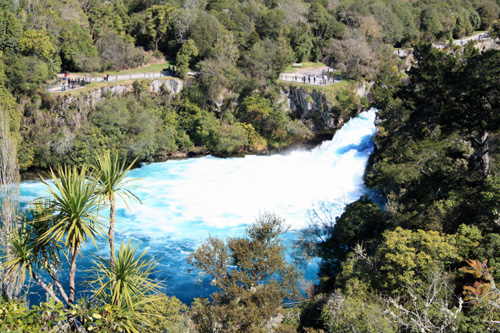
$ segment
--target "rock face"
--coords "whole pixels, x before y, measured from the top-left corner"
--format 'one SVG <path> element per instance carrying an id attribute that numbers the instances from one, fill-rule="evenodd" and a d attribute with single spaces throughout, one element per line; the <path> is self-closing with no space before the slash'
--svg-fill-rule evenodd
<path id="1" fill-rule="evenodd" d="M 299 88 L 292 86 L 287 88 L 283 86 L 280 98 L 285 104 L 285 108 L 292 114 L 294 119 L 300 119 L 311 131 L 320 132 L 324 131 L 329 132 L 337 128 L 342 125 L 342 118 L 332 110 L 328 103 L 327 99 L 325 95 L 315 90 L 311 93 Z"/>
<path id="2" fill-rule="evenodd" d="M 357 85 L 356 91 L 355 92 L 357 96 L 362 97 L 367 97 L 370 90 L 374 83 L 375 82 L 359 82 Z"/>
<path id="3" fill-rule="evenodd" d="M 483 40 L 477 43 L 475 43 L 475 47 L 479 49 L 482 52 L 487 51 L 485 50 L 493 49 L 497 50 L 500 49 L 500 44 L 499 44 L 494 40 L 496 39 L 485 39 L 487 40 Z"/>
<path id="4" fill-rule="evenodd" d="M 164 80 L 166 81 L 158 80 L 153 80 L 150 84 L 150 90 L 152 93 L 156 93 L 160 92 L 162 88 L 170 94 L 175 95 L 181 92 L 183 88 L 183 84 L 182 80 L 178 79 L 172 79 L 168 80 Z"/>

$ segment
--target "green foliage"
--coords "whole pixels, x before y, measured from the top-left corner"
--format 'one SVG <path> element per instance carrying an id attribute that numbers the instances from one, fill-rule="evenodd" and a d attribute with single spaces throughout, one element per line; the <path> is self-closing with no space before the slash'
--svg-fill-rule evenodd
<path id="1" fill-rule="evenodd" d="M 89 23 L 90 27 L 90 33 L 94 41 L 100 37 L 105 33 L 110 31 L 114 31 L 121 34 L 124 30 L 124 23 L 122 18 L 120 15 L 120 11 L 119 2 L 114 3 L 116 4 L 107 3 L 97 6 L 93 6 L 87 13 Z"/>
<path id="2" fill-rule="evenodd" d="M 247 97 L 242 103 L 241 106 L 241 116 L 239 117 L 240 121 L 250 123 L 257 131 L 262 132 L 271 130 L 271 125 L 267 123 L 267 121 L 272 111 L 272 107 L 270 104 L 269 100 L 257 95 Z"/>
<path id="3" fill-rule="evenodd" d="M 190 32 L 189 38 L 194 41 L 195 45 L 199 52 L 199 57 L 203 59 L 207 57 L 218 38 L 223 34 L 223 28 L 219 21 L 211 15 L 205 12 L 201 12 L 196 19 Z"/>
<path id="4" fill-rule="evenodd" d="M 381 2 L 377 2 L 370 5 L 370 10 L 373 14 L 382 30 L 383 41 L 393 45 L 400 42 L 404 39 L 404 27 L 403 23 L 393 9 L 388 6 L 384 6 Z"/>
<path id="5" fill-rule="evenodd" d="M 92 123 L 99 128 L 104 137 L 108 141 L 109 147 L 123 151 L 128 156 L 139 156 L 140 160 L 150 159 L 158 150 L 173 146 L 173 141 L 171 128 L 166 127 L 161 120 L 162 114 L 158 114 L 152 106 L 147 104 L 152 100 L 147 98 L 142 101 L 137 101 L 132 95 L 119 100 L 111 99 L 97 105 L 96 109 L 91 118 Z M 136 85 L 136 91 L 140 94 L 143 88 L 138 81 Z M 149 86 L 144 86 L 149 90 Z"/>
<path id="6" fill-rule="evenodd" d="M 138 245 L 131 245 L 130 240 L 125 244 L 120 244 L 116 260 L 112 261 L 102 257 L 96 256 L 94 263 L 93 275 L 91 279 L 88 283 L 93 287 L 93 293 L 95 297 L 112 306 L 116 307 L 119 313 L 123 316 L 129 317 L 131 325 L 135 326 L 138 332 L 143 324 L 152 328 L 153 324 L 149 318 L 153 315 L 160 316 L 156 308 L 160 299 L 156 295 L 158 291 L 160 284 L 150 277 L 154 272 L 155 262 L 146 257 L 147 250 L 141 254 L 137 254 Z"/>
<path id="7" fill-rule="evenodd" d="M 52 303 L 43 303 L 29 310 L 20 302 L 13 302 L 9 303 L 2 301 L 0 304 L 0 329 L 4 332 L 27 332 L 32 333 L 44 330 L 48 332 L 55 332 L 57 329 L 57 325 L 65 324 L 66 317 L 65 317 L 62 304 L 58 302 L 57 306 Z"/>
<path id="8" fill-rule="evenodd" d="M 97 155 L 104 151 L 107 147 L 108 142 L 107 137 L 103 135 L 100 129 L 88 123 L 86 127 L 85 125 L 76 135 L 73 143 L 72 158 L 75 164 L 81 165 L 91 160 Z M 40 165 L 43 167 L 47 167 L 50 163 Z M 46 160 L 44 161 L 48 162 L 51 160 Z"/>
<path id="9" fill-rule="evenodd" d="M 3 61 L 0 61 L 0 112 L 8 119 L 9 123 L 9 129 L 11 133 L 18 142 L 18 146 L 19 148 L 20 137 L 19 133 L 21 120 L 21 115 L 16 109 L 16 101 L 12 95 L 8 90 L 6 86 L 8 82 L 4 71 L 5 67 Z"/>
<path id="10" fill-rule="evenodd" d="M 28 310 L 22 303 L 14 301 L 9 303 L 2 301 L 0 304 L 0 329 L 4 332 L 24 332 L 29 333 L 42 332 L 71 332 L 67 319 L 67 312 L 62 303 L 57 303 L 49 302 L 34 306 Z M 124 314 L 116 307 L 109 304 L 96 305 L 84 299 L 75 305 L 70 312 L 79 318 L 81 327 L 88 332 L 101 332 L 105 333 L 122 332 L 132 333 L 141 332 L 145 332 L 146 326 L 135 327 L 128 315 Z M 165 307 L 164 316 L 154 317 L 158 324 L 154 329 L 148 329 L 147 332 L 152 332 L 161 331 L 163 328 L 173 332 L 186 332 L 179 329 L 187 329 L 182 314 L 186 307 L 174 297 L 170 298 L 163 296 L 163 303 Z"/>
<path id="11" fill-rule="evenodd" d="M 329 332 L 384 332 L 388 333 L 393 332 L 397 332 L 397 328 L 395 324 L 390 322 L 385 315 L 385 310 L 381 301 L 375 297 L 371 296 L 364 291 L 362 287 L 357 287 L 359 288 L 354 294 L 348 295 L 344 295 L 337 293 L 329 295 L 328 300 L 322 310 L 321 316 L 325 327 Z"/>
<path id="12" fill-rule="evenodd" d="M 82 246 L 87 239 L 89 239 L 95 242 L 95 237 L 103 232 L 102 223 L 97 215 L 99 199 L 98 192 L 98 184 L 96 180 L 87 180 L 87 168 L 83 165 L 80 171 L 75 167 L 59 166 L 57 169 L 57 174 L 51 170 L 50 175 L 51 179 L 54 184 L 54 188 L 44 179 L 41 180 L 47 187 L 53 201 L 53 209 L 57 212 L 55 224 L 41 237 L 48 240 L 64 241 L 65 245 L 75 250 Z"/>
<path id="13" fill-rule="evenodd" d="M 146 33 L 151 39 L 154 45 L 154 50 L 158 51 L 159 42 L 162 40 L 167 33 L 173 17 L 175 11 L 174 7 L 169 4 L 164 5 L 154 5 L 146 10 Z"/>
<path id="14" fill-rule="evenodd" d="M 198 56 L 198 50 L 195 45 L 193 39 L 188 39 L 182 46 L 178 54 L 176 59 L 177 65 L 177 70 L 180 77 L 185 78 L 189 67 L 189 63 L 192 58 Z"/>
<path id="15" fill-rule="evenodd" d="M 477 13 L 479 14 L 481 21 L 480 29 L 485 30 L 489 29 L 493 22 L 495 22 L 499 17 L 500 11 L 500 7 L 497 3 L 493 2 L 483 2 L 477 9 Z"/>
<path id="16" fill-rule="evenodd" d="M 256 23 L 256 31 L 260 34 L 261 39 L 269 38 L 275 40 L 283 34 L 283 25 L 282 23 L 284 19 L 284 15 L 282 11 L 278 9 L 274 9 L 267 12 L 263 15 L 260 18 Z"/>
<path id="17" fill-rule="evenodd" d="M 438 36 L 444 32 L 444 27 L 442 22 L 440 19 L 438 10 L 435 6 L 429 5 L 422 11 L 420 19 L 421 21 L 421 27 L 425 36 L 426 32 L 428 37 L 430 39 L 435 36 Z"/>
<path id="18" fill-rule="evenodd" d="M 151 322 L 156 331 L 162 332 L 166 331 L 174 333 L 183 333 L 189 331 L 189 318 L 186 314 L 188 307 L 174 296 L 170 297 L 160 294 L 157 302 L 158 304 L 157 310 L 160 314 L 160 316 L 155 316 L 149 319 Z"/>
<path id="19" fill-rule="evenodd" d="M 248 139 L 248 144 L 250 148 L 251 149 L 257 151 L 265 150 L 267 147 L 267 143 L 265 139 L 259 134 L 251 124 L 243 123 L 238 123 L 237 126 L 238 126 L 245 130 L 246 135 Z"/>
<path id="20" fill-rule="evenodd" d="M 84 31 L 78 24 L 73 22 L 74 23 L 68 23 L 64 30 L 62 30 L 60 37 L 59 35 L 62 66 L 71 71 L 81 70 L 90 72 L 96 70 L 95 65 L 92 60 L 97 55 L 97 51 L 88 32 Z"/>
<path id="21" fill-rule="evenodd" d="M 404 225 L 453 233 L 463 221 L 488 223 L 481 217 L 492 213 L 496 209 L 477 195 L 485 190 L 487 175 L 492 171 L 489 157 L 497 152 L 487 151 L 489 133 L 496 133 L 498 129 L 497 115 L 491 112 L 490 106 L 495 107 L 499 104 L 498 96 L 490 92 L 500 74 L 492 64 L 499 57 L 500 53 L 491 51 L 479 54 L 466 47 L 462 55 L 452 55 L 437 50 L 427 45 L 417 48 L 414 53 L 419 63 L 409 71 L 408 85 L 401 86 L 396 75 L 385 72 L 383 81 L 377 81 L 374 90 L 375 105 L 379 107 L 380 129 L 375 138 L 379 147 L 377 163 L 370 168 L 366 178 L 370 184 L 390 195 L 392 211 Z M 478 80 L 479 71 L 486 73 Z M 487 104 L 477 102 L 483 99 Z"/>
<path id="22" fill-rule="evenodd" d="M 380 265 L 384 290 L 390 294 L 404 293 L 406 286 L 415 285 L 421 278 L 418 274 L 430 274 L 434 269 L 445 267 L 457 261 L 459 258 L 454 237 L 447 235 L 443 235 L 434 231 L 428 231 L 418 230 L 416 231 L 406 230 L 399 227 L 392 231 L 388 231 L 384 233 L 384 241 L 377 254 Z"/>
<path id="23" fill-rule="evenodd" d="M 234 124 L 222 123 L 217 126 L 216 130 L 213 134 L 212 142 L 209 146 L 213 152 L 217 155 L 225 156 L 240 152 L 244 150 L 244 148 L 248 146 L 248 139 L 246 131 L 242 127 L 238 126 L 240 124 Z"/>
<path id="24" fill-rule="evenodd" d="M 201 299 L 196 300 L 192 308 L 192 317 L 199 331 L 204 332 L 219 328 L 225 331 L 252 331 L 267 330 L 272 326 L 271 320 L 281 313 L 281 304 L 286 299 L 296 299 L 301 296 L 298 291 L 298 281 L 299 275 L 294 266 L 286 263 L 281 236 L 286 230 L 282 219 L 272 214 L 265 214 L 260 217 L 255 224 L 247 228 L 246 237 L 231 237 L 226 240 L 211 237 L 188 257 L 188 262 L 213 278 L 213 282 L 220 290 L 212 295 L 213 302 Z"/>
<path id="25" fill-rule="evenodd" d="M 312 2 L 309 11 L 308 15 L 308 19 L 311 24 L 311 28 L 314 36 L 319 37 L 322 41 L 327 40 L 331 38 L 337 38 L 341 37 L 342 32 L 345 28 L 345 25 L 339 22 L 329 14 L 326 10 L 323 5 L 318 2 Z"/>
<path id="26" fill-rule="evenodd" d="M 354 249 L 359 244 L 363 244 L 369 255 L 373 255 L 377 248 L 382 232 L 390 227 L 387 216 L 376 204 L 366 197 L 363 197 L 357 201 L 346 206 L 344 213 L 333 221 L 331 209 L 332 207 L 325 203 L 321 205 L 314 211 L 310 225 L 310 229 L 305 236 L 304 242 L 312 242 L 316 249 L 316 255 L 322 258 L 319 269 L 319 275 L 322 280 L 321 286 L 325 291 L 329 291 L 333 290 L 335 282 L 337 287 L 347 287 L 346 277 L 342 277 L 341 281 L 336 281 L 336 277 L 341 271 L 341 264 Z M 321 233 L 320 239 L 310 237 L 319 233 Z M 304 243 L 304 245 L 311 246 L 311 244 Z"/>
<path id="27" fill-rule="evenodd" d="M 50 78 L 49 66 L 45 63 L 33 55 L 28 57 L 14 58 L 9 58 L 6 62 L 7 64 L 6 73 L 8 77 L 7 86 L 10 88 L 14 95 L 32 95 L 41 92 L 42 86 L 43 83 Z"/>
<path id="28" fill-rule="evenodd" d="M 291 123 L 288 117 L 280 107 L 273 107 L 269 100 L 257 95 L 252 95 L 245 98 L 242 103 L 236 114 L 239 121 L 248 124 L 265 138 L 269 144 L 280 149 L 287 141 L 291 134 L 289 130 L 293 128 L 286 126 Z"/>
<path id="29" fill-rule="evenodd" d="M 27 56 L 36 56 L 47 64 L 49 71 L 46 78 L 50 78 L 60 70 L 61 61 L 59 56 L 56 52 L 56 48 L 52 43 L 49 36 L 47 36 L 45 31 L 27 30 L 29 31 L 24 31 L 23 36 L 19 40 L 19 46 L 21 53 Z"/>
<path id="30" fill-rule="evenodd" d="M 55 48 L 51 42 L 45 31 L 27 30 L 29 31 L 24 31 L 23 36 L 19 40 L 19 44 L 20 50 L 25 56 L 36 55 L 44 61 L 50 60 L 50 58 L 55 56 Z"/>
<path id="31" fill-rule="evenodd" d="M 10 12 L 0 8 L 0 31 L 3 33 L 0 33 L 0 50 L 8 54 L 16 54 L 19 50 L 18 44 L 22 34 L 22 26 L 21 24 L 13 12 Z"/>
<path id="32" fill-rule="evenodd" d="M 292 27 L 289 38 L 291 46 L 295 54 L 295 61 L 299 63 L 310 59 L 311 54 L 311 50 L 313 47 L 313 38 L 311 30 L 309 26 L 303 22 L 299 22 L 296 26 Z"/>

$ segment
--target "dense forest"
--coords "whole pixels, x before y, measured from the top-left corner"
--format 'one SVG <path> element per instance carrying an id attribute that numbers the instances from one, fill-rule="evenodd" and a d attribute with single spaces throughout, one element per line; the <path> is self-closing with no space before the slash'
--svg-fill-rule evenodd
<path id="1" fill-rule="evenodd" d="M 499 177 L 500 97 L 500 51 L 479 51 L 471 44 L 436 49 L 430 44 L 467 36 L 478 30 L 488 30 L 492 38 L 498 38 L 500 1 L 297 0 L 221 1 L 186 0 L 182 1 L 4 0 L 0 1 L 0 194 L 1 200 L 0 331 L 5 332 L 389 332 L 473 332 L 500 331 L 500 268 Z M 373 82 L 368 101 L 346 90 L 338 91 L 330 112 L 346 119 L 370 104 L 378 109 L 374 151 L 364 177 L 372 194 L 348 205 L 341 216 L 333 219 L 328 202 L 317 208 L 296 249 L 297 265 L 287 261 L 282 238 L 287 229 L 281 217 L 269 213 L 259 216 L 243 237 L 210 238 L 187 258 L 190 264 L 213 277 L 213 284 L 220 289 L 208 299 L 196 299 L 189 306 L 161 293 L 161 284 L 151 277 L 155 263 L 133 243 L 114 244 L 115 202 L 137 200 L 127 174 L 137 161 L 149 161 L 181 153 L 228 155 L 277 150 L 323 133 L 322 129 L 312 128 L 287 111 L 280 96 L 279 74 L 294 62 L 324 62 L 349 82 Z M 85 103 L 85 97 L 49 93 L 46 86 L 56 81 L 56 73 L 95 74 L 141 67 L 155 62 L 175 67 L 185 86 L 180 94 L 150 93 L 147 80 L 134 81 L 132 94 L 105 97 L 96 103 Z M 20 172 L 43 170 L 49 198 L 37 200 L 21 212 L 18 207 Z M 110 256 L 97 258 L 86 286 L 75 284 L 81 247 L 98 239 L 109 241 Z M 313 256 L 321 258 L 318 284 L 300 293 L 300 265 Z M 25 282 L 29 280 L 44 290 L 49 301 L 29 307 Z M 395 48 L 413 48 L 411 64 L 394 56 Z M 110 217 L 103 223 L 99 212 L 109 207 Z M 60 274 L 67 275 L 68 287 L 61 282 Z M 89 297 L 77 297 L 83 288 Z M 198 74 L 187 78 L 188 70 Z"/>
<path id="2" fill-rule="evenodd" d="M 278 74 L 293 62 L 323 61 L 351 80 L 373 80 L 383 65 L 390 61 L 393 66 L 403 66 L 392 58 L 393 46 L 411 46 L 424 41 L 445 41 L 471 34 L 474 30 L 494 28 L 500 11 L 499 3 L 491 1 L 463 2 L 341 1 L 253 1 L 249 2 L 227 1 L 115 1 L 111 2 L 89 1 L 6 1 L 0 5 L 2 66 L 0 81 L 5 109 L 12 114 L 12 129 L 19 137 L 18 155 L 21 170 L 54 168 L 58 163 L 78 164 L 106 148 L 119 149 L 122 155 L 148 161 L 171 155 L 177 151 L 201 153 L 206 149 L 214 154 L 224 156 L 250 151 L 268 151 L 310 139 L 315 134 L 285 111 L 279 97 Z M 46 93 L 44 83 L 52 82 L 57 72 L 78 73 L 93 73 L 133 68 L 166 58 L 175 64 L 180 75 L 184 77 L 189 67 L 200 75 L 188 83 L 180 96 L 154 96 L 140 93 L 146 90 L 144 83 L 136 82 L 134 97 L 114 98 L 92 106 L 79 100 L 63 103 L 63 96 Z M 360 101 L 346 93 L 347 104 L 362 105 Z"/>
<path id="3" fill-rule="evenodd" d="M 377 116 L 377 133 L 373 138 L 376 148 L 365 174 L 365 183 L 384 198 L 385 204 L 381 206 L 366 196 L 347 206 L 342 216 L 333 221 L 328 219 L 328 205 L 318 212 L 303 240 L 303 247 L 322 258 L 320 273 L 322 281 L 318 287 L 322 292 L 315 301 L 322 314 L 322 322 L 317 327 L 327 327 L 327 331 L 391 331 L 400 330 L 438 332 L 475 332 L 498 331 L 500 294 L 495 283 L 499 278 L 498 262 L 500 231 L 498 220 L 498 187 L 499 84 L 500 72 L 498 67 L 500 52 L 493 50 L 480 53 L 471 45 L 442 52 L 427 44 L 415 48 L 415 63 L 404 77 L 390 68 L 382 70 L 372 90 L 373 104 L 380 109 Z"/>

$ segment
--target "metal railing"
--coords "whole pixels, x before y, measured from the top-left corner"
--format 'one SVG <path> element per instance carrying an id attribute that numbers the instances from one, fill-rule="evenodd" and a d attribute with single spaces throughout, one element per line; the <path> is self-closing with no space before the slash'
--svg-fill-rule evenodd
<path id="1" fill-rule="evenodd" d="M 280 74 L 280 81 L 292 82 L 311 85 L 316 85 L 321 86 L 330 84 L 341 81 L 343 79 L 341 75 L 319 75 L 313 76 L 315 75 L 293 74 Z"/>

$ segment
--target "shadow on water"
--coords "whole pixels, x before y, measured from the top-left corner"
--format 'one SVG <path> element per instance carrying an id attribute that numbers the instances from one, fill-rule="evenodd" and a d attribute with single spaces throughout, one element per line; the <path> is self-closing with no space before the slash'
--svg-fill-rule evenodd
<path id="1" fill-rule="evenodd" d="M 359 143 L 353 144 L 351 144 L 337 148 L 335 151 L 336 154 L 341 155 L 346 153 L 352 150 L 356 150 L 358 152 L 371 152 L 373 148 L 373 143 L 371 139 L 372 135 L 370 134 L 371 135 L 366 135 L 361 138 Z"/>

